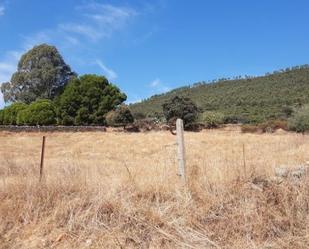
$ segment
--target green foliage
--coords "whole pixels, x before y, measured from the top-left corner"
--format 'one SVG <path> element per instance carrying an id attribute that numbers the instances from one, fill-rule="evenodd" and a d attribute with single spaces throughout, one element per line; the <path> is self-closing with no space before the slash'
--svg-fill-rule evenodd
<path id="1" fill-rule="evenodd" d="M 191 99 L 182 97 L 181 97 L 176 96 L 171 99 L 165 102 L 162 106 L 164 115 L 167 121 L 168 122 L 169 122 L 174 119 L 179 118 L 183 119 L 184 123 L 184 126 L 187 127 L 189 126 L 197 120 L 198 114 L 198 109 L 197 107 Z"/>
<path id="2" fill-rule="evenodd" d="M 107 113 L 106 118 L 107 125 L 112 126 L 125 126 L 134 122 L 134 118 L 129 108 L 125 105 L 120 105 L 120 106 L 115 109 L 117 110 L 109 111 L 111 112 Z"/>
<path id="3" fill-rule="evenodd" d="M 298 132 L 302 132 L 309 131 L 309 105 L 305 105 L 294 113 L 292 117 L 288 119 L 288 125 L 289 129 Z"/>
<path id="4" fill-rule="evenodd" d="M 37 99 L 42 98 L 52 99 L 59 94 L 70 78 L 74 77 L 75 75 L 67 64 L 66 64 L 56 48 L 56 47 L 44 44 L 36 46 L 23 55 L 22 56 L 18 64 L 18 69 L 12 76 L 10 82 L 2 83 L 1 88 L 5 102 L 20 102 L 29 103 Z"/>
<path id="5" fill-rule="evenodd" d="M 4 111 L 5 110 L 0 109 L 0 125 L 3 125 Z"/>
<path id="6" fill-rule="evenodd" d="M 216 128 L 223 124 L 224 123 L 225 115 L 219 112 L 207 111 L 203 113 L 202 114 L 200 120 L 207 128 Z"/>
<path id="7" fill-rule="evenodd" d="M 237 78 L 232 80 L 224 79 L 208 83 L 203 82 L 186 87 L 176 89 L 164 94 L 154 96 L 139 103 L 129 105 L 133 113 L 139 112 L 143 113 L 147 116 L 153 116 L 155 112 L 163 114 L 162 109 L 162 104 L 168 100 L 176 96 L 188 97 L 193 100 L 202 111 L 214 111 L 223 113 L 226 116 L 235 117 L 239 120 L 248 123 L 260 123 L 272 119 L 279 119 L 286 115 L 290 115 L 290 110 L 283 110 L 287 107 L 292 108 L 304 104 L 309 104 L 309 69 L 307 65 L 301 67 L 297 67 L 261 77 L 252 78 L 248 77 L 242 78 Z"/>
<path id="8" fill-rule="evenodd" d="M 56 124 L 56 113 L 54 104 L 49 100 L 38 100 L 34 102 L 33 102 L 25 109 L 19 112 L 17 116 L 17 124 L 20 125 L 52 125 Z"/>
<path id="9" fill-rule="evenodd" d="M 145 119 L 146 117 L 146 115 L 145 114 L 141 112 L 139 112 L 131 114 L 133 115 L 134 119 L 139 120 Z"/>
<path id="10" fill-rule="evenodd" d="M 283 106 L 282 109 L 282 118 L 288 119 L 287 118 L 291 117 L 294 112 L 294 108 L 290 106 Z"/>
<path id="11" fill-rule="evenodd" d="M 27 105 L 23 103 L 13 103 L 13 104 L 7 107 L 6 107 L 2 110 L 1 111 L 2 115 L 1 113 L 2 119 L 0 116 L 0 123 L 4 125 L 16 125 L 17 123 L 17 115 L 22 111 L 27 108 Z"/>
<path id="12" fill-rule="evenodd" d="M 56 101 L 58 108 L 58 115 L 62 124 L 67 125 L 93 125 L 91 124 L 101 125 L 105 124 L 105 114 L 117 107 L 126 100 L 126 95 L 119 90 L 119 88 L 109 82 L 105 77 L 94 75 L 85 75 L 78 78 L 73 78 L 65 88 L 63 93 Z"/>

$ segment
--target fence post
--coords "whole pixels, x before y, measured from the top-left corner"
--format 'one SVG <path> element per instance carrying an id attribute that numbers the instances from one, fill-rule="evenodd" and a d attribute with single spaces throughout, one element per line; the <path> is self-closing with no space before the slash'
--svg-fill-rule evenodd
<path id="1" fill-rule="evenodd" d="M 179 174 L 184 181 L 186 180 L 186 168 L 185 155 L 184 136 L 184 131 L 183 120 L 181 119 L 177 119 L 176 124 L 177 140 L 178 160 L 179 170 Z"/>
<path id="2" fill-rule="evenodd" d="M 41 154 L 40 169 L 40 174 L 39 181 L 41 182 L 43 174 L 44 159 L 45 151 L 45 142 L 46 138 L 47 137 L 43 136 L 42 141 L 42 147 Z"/>

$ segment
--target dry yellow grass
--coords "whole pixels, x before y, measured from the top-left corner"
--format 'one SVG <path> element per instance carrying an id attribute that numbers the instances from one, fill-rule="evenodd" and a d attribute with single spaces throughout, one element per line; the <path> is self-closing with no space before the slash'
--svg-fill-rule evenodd
<path id="1" fill-rule="evenodd" d="M 196 133 L 185 133 L 187 160 L 188 182 L 184 187 L 177 175 L 175 137 L 167 132 L 156 132 L 135 134 L 117 133 L 48 133 L 46 142 L 45 175 L 43 183 L 38 184 L 38 171 L 40 156 L 42 134 L 24 133 L 0 133 L 0 248 L 178 248 L 309 248 L 309 184 L 306 178 L 297 185 L 287 181 L 279 184 L 268 181 L 274 174 L 274 167 L 281 165 L 293 167 L 309 160 L 309 136 L 291 134 L 255 135 L 221 130 Z M 243 144 L 245 144 L 246 170 L 243 161 Z"/>

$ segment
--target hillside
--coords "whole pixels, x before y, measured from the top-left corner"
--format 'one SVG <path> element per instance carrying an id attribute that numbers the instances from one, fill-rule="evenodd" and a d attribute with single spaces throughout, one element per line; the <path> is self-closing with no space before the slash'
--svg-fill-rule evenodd
<path id="1" fill-rule="evenodd" d="M 148 116 L 162 115 L 162 104 L 168 99 L 176 95 L 189 97 L 200 107 L 202 111 L 211 110 L 221 112 L 228 116 L 237 118 L 246 122 L 261 122 L 268 119 L 284 117 L 284 110 L 287 107 L 293 107 L 309 103 L 309 65 L 303 65 L 278 71 L 259 77 L 251 77 L 232 79 L 224 79 L 207 83 L 203 82 L 180 88 L 178 88 L 164 94 L 153 96 L 139 103 L 131 104 L 130 107 L 133 113 L 142 113 Z"/>

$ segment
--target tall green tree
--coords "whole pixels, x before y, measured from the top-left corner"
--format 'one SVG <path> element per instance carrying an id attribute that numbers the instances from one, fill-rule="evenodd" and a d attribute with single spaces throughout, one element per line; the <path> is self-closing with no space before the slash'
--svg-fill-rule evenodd
<path id="1" fill-rule="evenodd" d="M 50 46 L 46 44 L 42 44 L 34 47 L 23 55 L 22 56 L 18 64 L 17 72 L 12 75 L 10 82 L 3 83 L 1 86 L 1 91 L 3 95 L 5 102 L 20 102 L 29 103 L 41 98 L 52 99 L 59 94 L 69 80 L 76 75 L 64 61 L 58 50 L 54 46 Z"/>
<path id="2" fill-rule="evenodd" d="M 105 124 L 105 114 L 114 109 L 126 100 L 126 95 L 121 92 L 119 88 L 112 84 L 103 76 L 91 75 L 86 75 L 72 79 L 66 87 L 64 91 L 58 99 L 57 97 L 56 103 L 58 107 L 58 115 L 63 125 L 85 125 L 94 124 L 101 125 Z"/>

